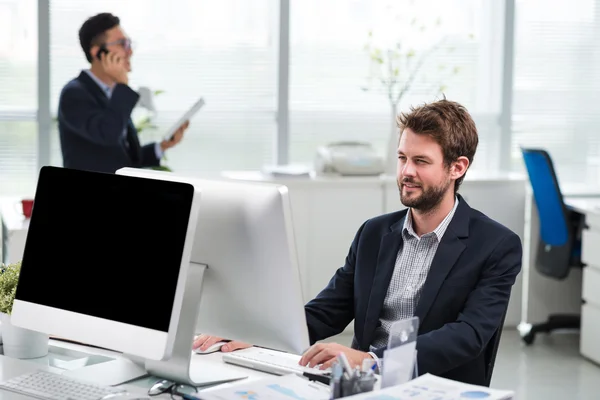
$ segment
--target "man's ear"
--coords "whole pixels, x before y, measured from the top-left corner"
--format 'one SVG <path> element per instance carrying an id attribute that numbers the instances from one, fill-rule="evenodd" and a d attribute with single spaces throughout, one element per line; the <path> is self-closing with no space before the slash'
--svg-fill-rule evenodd
<path id="1" fill-rule="evenodd" d="M 462 177 L 466 172 L 469 166 L 469 161 L 467 157 L 462 156 L 453 162 L 450 169 L 451 177 L 454 181 Z"/>
<path id="2" fill-rule="evenodd" d="M 96 45 L 93 45 L 90 49 L 90 51 L 89 52 L 92 59 L 92 60 L 97 59 L 97 56 L 100 49 L 100 46 Z"/>

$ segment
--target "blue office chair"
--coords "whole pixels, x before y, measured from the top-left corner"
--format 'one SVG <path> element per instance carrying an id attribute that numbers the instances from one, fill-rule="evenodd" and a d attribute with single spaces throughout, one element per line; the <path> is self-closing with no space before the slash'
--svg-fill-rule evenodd
<path id="1" fill-rule="evenodd" d="M 551 158 L 545 150 L 539 149 L 527 149 L 521 149 L 538 211 L 540 224 L 540 235 L 535 266 L 538 272 L 545 276 L 559 280 L 564 280 L 568 275 L 571 268 L 579 268 L 583 267 L 581 260 L 581 232 L 584 222 L 584 216 L 570 209 L 565 205 Z M 521 332 L 522 340 L 527 344 L 532 344 L 536 334 L 540 332 L 549 333 L 558 329 L 580 329 L 581 322 L 580 315 L 561 315 L 549 315 L 548 320 L 542 323 L 533 324 L 528 332 Z"/>

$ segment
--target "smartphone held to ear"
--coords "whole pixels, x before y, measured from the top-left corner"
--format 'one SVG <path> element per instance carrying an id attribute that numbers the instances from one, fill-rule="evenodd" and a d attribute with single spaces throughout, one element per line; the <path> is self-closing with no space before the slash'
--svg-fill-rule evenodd
<path id="1" fill-rule="evenodd" d="M 107 49 L 103 44 L 99 49 L 96 56 L 99 59 L 97 60 L 101 60 L 102 53 L 103 54 L 108 54 L 108 50 Z"/>

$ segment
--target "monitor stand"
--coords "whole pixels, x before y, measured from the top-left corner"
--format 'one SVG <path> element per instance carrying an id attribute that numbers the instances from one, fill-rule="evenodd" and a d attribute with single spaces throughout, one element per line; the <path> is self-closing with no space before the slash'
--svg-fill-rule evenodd
<path id="1" fill-rule="evenodd" d="M 114 359 L 97 364 L 63 372 L 62 375 L 68 376 L 73 378 L 85 380 L 103 386 L 114 386 L 121 385 L 148 375 L 143 364 L 138 364 L 130 360 L 123 358 L 116 358 Z"/>
<path id="2" fill-rule="evenodd" d="M 203 264 L 190 263 L 180 315 L 175 335 L 172 354 L 169 359 L 160 361 L 150 360 L 145 360 L 145 368 L 148 374 L 180 383 L 198 387 L 203 386 L 219 384 L 247 378 L 249 376 L 228 368 L 224 362 L 205 361 L 201 362 L 196 361 L 192 367 L 191 363 L 193 355 L 192 348 L 201 299 L 203 277 L 207 266 Z M 203 357 L 198 355 L 194 357 Z"/>

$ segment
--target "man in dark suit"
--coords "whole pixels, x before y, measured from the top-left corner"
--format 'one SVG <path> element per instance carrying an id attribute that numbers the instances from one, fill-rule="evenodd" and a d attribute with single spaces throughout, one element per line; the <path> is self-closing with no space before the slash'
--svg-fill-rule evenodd
<path id="1" fill-rule="evenodd" d="M 102 13 L 88 19 L 81 27 L 79 33 L 80 43 L 87 59 L 91 64 L 90 69 L 82 71 L 78 77 L 68 82 L 61 92 L 58 113 L 58 126 L 64 167 L 78 169 L 112 173 L 123 167 L 147 167 L 158 166 L 164 152 L 180 142 L 187 127 L 187 122 L 176 132 L 172 139 L 141 146 L 130 116 L 139 98 L 139 94 L 128 86 L 128 74 L 131 70 L 131 60 L 132 53 L 131 42 L 120 26 L 119 18 L 107 13 Z"/>
<path id="2" fill-rule="evenodd" d="M 365 222 L 357 232 L 343 267 L 337 271 L 325 289 L 305 306 L 310 342 L 314 343 L 340 333 L 354 319 L 354 337 L 351 348 L 334 343 L 317 343 L 307 350 L 300 360 L 301 365 L 329 367 L 340 352 L 345 353 L 352 366 L 360 366 L 363 360 L 369 358 L 381 359 L 388 342 L 390 327 L 394 322 L 415 316 L 419 318 L 419 330 L 416 344 L 419 374 L 429 373 L 455 380 L 480 385 L 487 384 L 486 350 L 495 334 L 501 327 L 508 305 L 511 289 L 521 268 L 522 247 L 519 237 L 510 230 L 470 207 L 457 191 L 474 157 L 478 143 L 477 129 L 466 109 L 458 104 L 444 99 L 415 109 L 398 117 L 400 132 L 397 179 L 401 201 L 408 209 L 376 217 Z M 214 340 L 200 335 L 193 347 L 204 347 Z M 230 351 L 248 345 L 231 341 L 222 351 Z"/>

